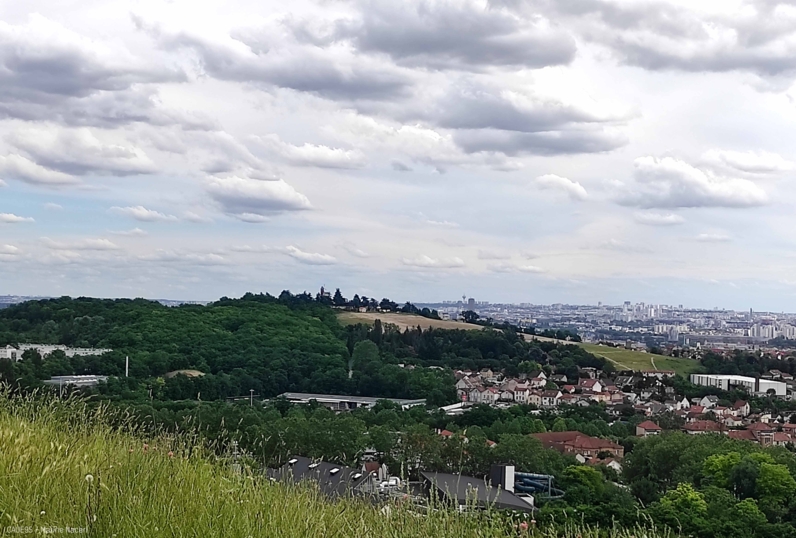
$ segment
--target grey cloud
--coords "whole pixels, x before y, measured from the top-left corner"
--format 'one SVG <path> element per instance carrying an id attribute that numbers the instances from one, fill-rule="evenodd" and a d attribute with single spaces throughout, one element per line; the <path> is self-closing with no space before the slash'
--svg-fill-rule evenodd
<path id="1" fill-rule="evenodd" d="M 625 133 L 594 129 L 553 131 L 549 132 L 527 133 L 486 129 L 479 130 L 466 130 L 454 131 L 453 136 L 455 142 L 467 153 L 488 152 L 499 152 L 511 156 L 524 154 L 547 155 L 557 155 L 608 152 L 623 146 L 628 142 Z"/>
<path id="2" fill-rule="evenodd" d="M 478 259 L 485 260 L 506 260 L 511 258 L 511 253 L 506 251 L 491 249 L 479 249 L 477 255 Z"/>
<path id="3" fill-rule="evenodd" d="M 165 110 L 158 102 L 155 90 L 140 85 L 187 80 L 183 72 L 142 60 L 123 49 L 115 49 L 77 34 L 38 14 L 33 14 L 25 24 L 17 25 L 0 22 L 0 117 L 59 122 L 72 125 L 111 126 L 138 121 L 144 121 L 157 124 L 179 123 L 191 128 L 208 128 L 206 119 L 186 113 Z"/>
<path id="4" fill-rule="evenodd" d="M 204 73 L 218 79 L 275 86 L 315 94 L 333 100 L 369 99 L 374 100 L 391 99 L 406 93 L 412 81 L 409 72 L 372 58 L 353 55 L 348 47 L 343 46 L 323 49 L 298 43 L 288 44 L 270 41 L 275 30 L 269 27 L 241 30 L 224 42 L 215 42 L 202 36 L 183 32 L 169 33 L 157 27 L 138 21 L 139 27 L 157 39 L 162 47 L 175 50 L 191 50 L 195 55 Z"/>
<path id="5" fill-rule="evenodd" d="M 396 171 L 401 172 L 409 172 L 413 169 L 402 162 L 397 160 L 393 160 L 391 163 L 391 167 Z"/>
<path id="6" fill-rule="evenodd" d="M 0 98 L 33 101 L 46 100 L 53 96 L 85 96 L 95 91 L 102 90 L 116 91 L 129 88 L 136 83 L 184 80 L 184 74 L 174 70 L 147 65 L 127 52 L 108 49 L 105 45 L 89 40 L 38 14 L 32 14 L 26 24 L 17 26 L 0 21 L 0 64 L 4 67 L 0 72 Z"/>
<path id="7" fill-rule="evenodd" d="M 381 2 L 370 0 L 355 2 L 359 13 L 355 19 L 338 20 L 331 35 L 312 38 L 312 28 L 305 25 L 295 25 L 299 33 L 317 43 L 340 39 L 350 40 L 359 50 L 389 54 L 398 63 L 441 69 L 485 69 L 495 66 L 516 66 L 533 68 L 570 63 L 575 56 L 576 46 L 573 38 L 541 17 L 522 17 L 503 9 L 490 8 L 474 1 L 456 2 Z"/>
<path id="8" fill-rule="evenodd" d="M 80 180 L 70 175 L 44 167 L 19 154 L 10 154 L 5 156 L 0 156 L 0 172 L 4 177 L 42 186 L 56 187 L 80 184 Z"/>
<path id="9" fill-rule="evenodd" d="M 607 46 L 621 62 L 651 70 L 707 71 L 711 72 L 746 71 L 765 77 L 772 77 L 796 71 L 796 17 L 777 8 L 791 4 L 784 1 L 754 0 L 742 3 L 734 12 L 709 12 L 697 7 L 692 8 L 659 2 L 631 3 L 612 0 L 577 0 L 573 2 L 562 2 L 554 0 L 491 0 L 493 5 L 509 6 L 521 13 L 541 13 L 571 27 L 583 38 Z"/>
<path id="10" fill-rule="evenodd" d="M 656 158 L 650 156 L 635 159 L 634 182 L 626 186 L 618 197 L 618 202 L 623 205 L 636 206 L 646 208 L 713 207 L 743 208 L 763 205 L 769 202 L 767 192 L 751 181 L 743 179 L 719 176 L 708 170 L 703 170 L 681 160 L 671 157 Z"/>

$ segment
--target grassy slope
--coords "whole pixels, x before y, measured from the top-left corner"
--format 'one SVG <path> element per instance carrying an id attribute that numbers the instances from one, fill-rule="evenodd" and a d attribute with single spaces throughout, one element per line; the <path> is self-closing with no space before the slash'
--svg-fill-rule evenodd
<path id="1" fill-rule="evenodd" d="M 249 473 L 238 474 L 194 448 L 190 453 L 184 440 L 153 438 L 146 447 L 137 435 L 116 432 L 105 426 L 105 419 L 87 410 L 80 402 L 40 404 L 31 400 L 8 399 L 6 393 L 0 396 L 0 527 L 55 527 L 89 528 L 88 535 L 102 537 L 310 537 L 493 537 L 515 535 L 503 518 L 485 515 L 469 516 L 438 510 L 423 518 L 396 505 L 388 516 L 380 512 L 380 508 L 363 502 L 348 501 L 333 503 L 324 500 L 313 489 L 278 486 Z M 535 536 L 565 536 L 596 537 L 596 532 L 574 528 L 571 533 L 537 532 Z M 637 532 L 613 531 L 599 536 L 636 537 Z M 643 535 L 653 538 L 658 534 L 646 530 Z"/>
<path id="2" fill-rule="evenodd" d="M 619 370 L 623 369 L 640 371 L 649 370 L 673 370 L 682 376 L 686 376 L 699 366 L 698 362 L 690 359 L 667 357 L 631 350 L 587 343 L 580 343 L 581 347 L 593 354 L 607 359 L 614 363 Z"/>
<path id="3" fill-rule="evenodd" d="M 607 359 L 614 363 L 618 369 L 639 371 L 652 370 L 673 370 L 682 376 L 686 376 L 699 366 L 694 360 L 659 356 L 641 352 L 586 343 L 577 343 L 591 353 Z M 372 323 L 377 319 L 397 325 L 403 330 L 409 327 L 415 327 L 419 325 L 425 329 L 430 327 L 452 329 L 482 330 L 482 326 L 460 322 L 432 320 L 413 314 L 367 313 L 339 312 L 338 317 L 343 324 Z M 554 341 L 553 339 L 528 335 L 523 335 L 527 340 Z"/>

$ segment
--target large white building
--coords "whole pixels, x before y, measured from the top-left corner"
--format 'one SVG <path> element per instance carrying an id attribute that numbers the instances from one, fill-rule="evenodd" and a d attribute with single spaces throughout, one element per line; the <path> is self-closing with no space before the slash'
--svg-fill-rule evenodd
<path id="1" fill-rule="evenodd" d="M 727 391 L 738 388 L 746 391 L 752 394 L 769 394 L 769 391 L 773 391 L 774 396 L 787 396 L 787 383 L 745 376 L 733 375 L 705 374 L 691 374 L 690 378 L 692 383 L 702 386 L 715 387 Z"/>
<path id="2" fill-rule="evenodd" d="M 78 355 L 85 356 L 102 355 L 113 350 L 107 349 L 83 348 L 72 348 L 62 345 L 34 344 L 19 344 L 17 347 L 9 345 L 4 347 L 0 347 L 0 359 L 7 359 L 15 361 L 21 360 L 24 352 L 30 349 L 36 349 L 43 358 L 45 358 L 57 350 L 63 351 L 67 357 L 72 357 Z"/>

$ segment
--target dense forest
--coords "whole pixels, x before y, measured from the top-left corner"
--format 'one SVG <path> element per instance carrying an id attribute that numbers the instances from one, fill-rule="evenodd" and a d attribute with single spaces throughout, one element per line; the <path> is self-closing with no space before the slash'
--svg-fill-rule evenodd
<path id="1" fill-rule="evenodd" d="M 97 374 L 114 376 L 102 390 L 104 395 L 121 400 L 159 399 L 164 400 L 202 399 L 213 400 L 249 395 L 251 390 L 260 398 L 269 398 L 287 391 L 345 394 L 381 397 L 425 398 L 432 404 L 441 405 L 456 401 L 452 370 L 492 368 L 513 375 L 539 368 L 541 364 L 555 365 L 561 371 L 577 378 L 578 366 L 611 367 L 604 361 L 574 346 L 551 343 L 526 342 L 511 328 L 470 331 L 415 328 L 404 331 L 377 322 L 373 325 L 340 326 L 332 306 L 307 294 L 294 295 L 286 291 L 279 296 L 248 294 L 239 299 L 222 299 L 206 306 L 192 305 L 169 307 L 147 300 L 107 300 L 69 297 L 24 303 L 0 311 L 0 345 L 24 342 L 114 349 L 101 357 L 68 357 L 57 351 L 44 360 L 31 351 L 16 365 L 2 365 L 0 376 L 28 387 L 54 375 Z M 191 369 L 205 374 L 197 377 L 166 374 Z M 123 377 L 126 356 L 130 360 L 130 378 Z M 395 305 L 385 298 L 382 304 Z"/>

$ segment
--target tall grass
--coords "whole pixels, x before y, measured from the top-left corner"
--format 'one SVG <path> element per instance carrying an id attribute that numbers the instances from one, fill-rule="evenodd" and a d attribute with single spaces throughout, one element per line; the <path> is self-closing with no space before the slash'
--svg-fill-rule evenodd
<path id="1" fill-rule="evenodd" d="M 63 534 L 104 537 L 351 537 L 362 538 L 403 537 L 456 538 L 509 536 L 655 538 L 666 535 L 643 529 L 602 531 L 575 527 L 557 534 L 553 529 L 519 530 L 514 522 L 499 514 L 483 513 L 461 514 L 442 510 L 420 515 L 403 506 L 393 505 L 390 510 L 360 500 L 328 501 L 312 487 L 293 487 L 272 483 L 254 471 L 234 472 L 224 460 L 216 458 L 189 435 L 144 437 L 144 433 L 118 416 L 109 416 L 106 409 L 89 406 L 78 400 L 61 401 L 40 396 L 22 397 L 0 394 L 0 535 Z"/>

